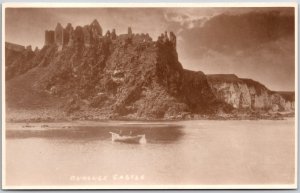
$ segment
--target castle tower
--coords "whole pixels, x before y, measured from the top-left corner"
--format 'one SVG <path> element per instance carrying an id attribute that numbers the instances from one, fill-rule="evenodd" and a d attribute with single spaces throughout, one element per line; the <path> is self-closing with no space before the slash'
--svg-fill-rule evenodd
<path id="1" fill-rule="evenodd" d="M 108 30 L 105 35 L 106 37 L 110 37 L 111 35 L 110 30 Z"/>
<path id="2" fill-rule="evenodd" d="M 73 29 L 69 31 L 69 40 L 67 46 L 73 46 L 74 44 L 75 37 L 74 36 L 74 29 Z"/>
<path id="3" fill-rule="evenodd" d="M 65 29 L 67 31 L 73 30 L 72 24 L 70 23 L 68 23 Z"/>
<path id="4" fill-rule="evenodd" d="M 27 47 L 26 45 L 26 50 L 30 52 L 32 52 L 32 47 L 33 46 L 29 45 Z"/>
<path id="5" fill-rule="evenodd" d="M 86 25 L 84 26 L 82 32 L 83 30 L 84 42 L 85 46 L 88 47 L 91 45 L 92 41 L 92 37 L 90 31 L 90 26 Z"/>
<path id="6" fill-rule="evenodd" d="M 63 45 L 68 45 L 68 43 L 70 42 L 70 38 L 72 31 L 73 33 L 73 28 L 71 24 L 69 22 L 63 32 Z"/>
<path id="7" fill-rule="evenodd" d="M 168 42 L 169 40 L 169 39 L 167 31 L 165 31 L 165 37 Z"/>
<path id="8" fill-rule="evenodd" d="M 35 53 L 39 52 L 39 50 L 37 46 L 36 45 L 34 52 Z"/>
<path id="9" fill-rule="evenodd" d="M 132 35 L 132 31 L 131 27 L 128 27 L 128 35 L 132 36 L 130 35 Z"/>
<path id="10" fill-rule="evenodd" d="M 170 42 L 172 43 L 173 47 L 177 48 L 176 47 L 176 37 L 174 33 L 172 32 L 170 32 Z"/>
<path id="11" fill-rule="evenodd" d="M 102 34 L 103 32 L 101 27 L 98 21 L 95 19 L 90 25 L 92 36 L 93 38 L 97 38 L 98 36 L 102 36 Z"/>
<path id="12" fill-rule="evenodd" d="M 54 44 L 55 40 L 54 42 L 54 31 L 50 30 L 51 31 L 46 30 L 45 33 L 45 41 L 44 45 L 47 46 Z"/>
<path id="13" fill-rule="evenodd" d="M 116 39 L 117 35 L 116 34 L 116 30 L 114 29 L 112 29 L 111 36 L 112 39 Z"/>
<path id="14" fill-rule="evenodd" d="M 81 26 L 77 26 L 74 31 L 73 36 L 74 34 L 74 43 L 79 44 L 83 43 L 84 41 L 83 28 Z"/>
<path id="15" fill-rule="evenodd" d="M 63 45 L 63 32 L 64 30 L 61 24 L 59 23 L 58 23 L 55 29 L 55 41 L 56 45 L 61 46 Z"/>

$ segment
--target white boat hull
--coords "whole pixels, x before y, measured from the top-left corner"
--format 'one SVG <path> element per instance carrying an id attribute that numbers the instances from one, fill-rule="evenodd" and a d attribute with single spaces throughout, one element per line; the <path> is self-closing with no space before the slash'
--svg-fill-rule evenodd
<path id="1" fill-rule="evenodd" d="M 146 143 L 146 140 L 145 135 L 128 136 L 120 136 L 120 135 L 116 133 L 110 132 L 112 136 L 112 141 L 114 142 L 131 143 L 137 143 L 142 144 Z"/>

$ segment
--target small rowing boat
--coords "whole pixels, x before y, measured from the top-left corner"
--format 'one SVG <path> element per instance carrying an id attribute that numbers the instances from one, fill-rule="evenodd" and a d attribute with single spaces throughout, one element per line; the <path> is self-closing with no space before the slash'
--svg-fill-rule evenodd
<path id="1" fill-rule="evenodd" d="M 136 136 L 126 135 L 122 136 L 116 133 L 110 132 L 110 133 L 112 136 L 112 141 L 115 142 L 132 143 L 137 143 L 142 144 L 146 143 L 145 133 L 144 135 L 134 135 Z"/>

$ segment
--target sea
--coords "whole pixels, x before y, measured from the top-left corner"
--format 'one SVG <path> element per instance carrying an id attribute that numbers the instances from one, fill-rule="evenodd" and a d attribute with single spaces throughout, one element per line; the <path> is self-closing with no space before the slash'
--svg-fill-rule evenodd
<path id="1" fill-rule="evenodd" d="M 42 187 L 61 187 L 65 186 L 87 188 L 94 186 L 112 186 L 119 185 L 124 186 L 145 185 L 149 187 L 154 185 L 268 185 L 293 184 L 295 179 L 295 118 L 288 118 L 284 120 L 203 120 L 149 122 L 133 121 L 83 121 L 48 123 L 7 123 L 6 127 L 4 155 L 4 173 L 6 186 L 25 187 L 37 186 Z M 145 134 L 146 144 L 131 144 L 119 142 L 113 142 L 110 132 L 135 135 Z"/>

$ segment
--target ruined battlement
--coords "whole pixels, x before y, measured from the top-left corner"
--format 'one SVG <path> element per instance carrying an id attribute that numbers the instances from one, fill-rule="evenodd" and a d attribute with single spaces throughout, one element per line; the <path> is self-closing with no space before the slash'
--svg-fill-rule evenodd
<path id="1" fill-rule="evenodd" d="M 173 32 L 169 32 L 169 36 L 166 30 L 164 34 L 163 32 L 158 38 L 157 43 L 160 44 L 171 44 L 175 49 L 176 47 L 177 42 L 175 34 Z"/>
<path id="2" fill-rule="evenodd" d="M 55 30 L 46 30 L 45 33 L 45 45 L 56 45 L 60 48 L 64 47 L 65 46 L 70 46 L 74 45 L 75 40 L 85 44 L 87 46 L 91 45 L 92 40 L 102 36 L 102 29 L 100 25 L 97 20 L 95 20 L 89 25 L 87 25 L 83 27 L 79 26 L 77 26 L 74 31 L 74 29 L 70 23 L 69 22 L 65 28 L 59 23 L 56 26 Z"/>
<path id="3" fill-rule="evenodd" d="M 52 45 L 57 45 L 60 51 L 63 47 L 67 47 L 75 45 L 83 45 L 86 47 L 90 47 L 94 42 L 101 41 L 102 38 L 114 40 L 119 39 L 121 42 L 123 38 L 124 41 L 136 43 L 151 42 L 154 40 L 150 37 L 148 33 L 137 34 L 133 33 L 132 28 L 129 26 L 126 34 L 117 35 L 116 31 L 115 29 L 109 30 L 103 35 L 103 30 L 96 18 L 90 25 L 78 26 L 74 29 L 69 22 L 65 28 L 59 23 L 57 24 L 55 30 L 49 30 L 45 31 L 45 46 Z M 161 34 L 158 38 L 157 43 L 160 44 L 169 44 L 176 48 L 176 35 L 172 32 L 168 33 L 166 32 Z"/>

